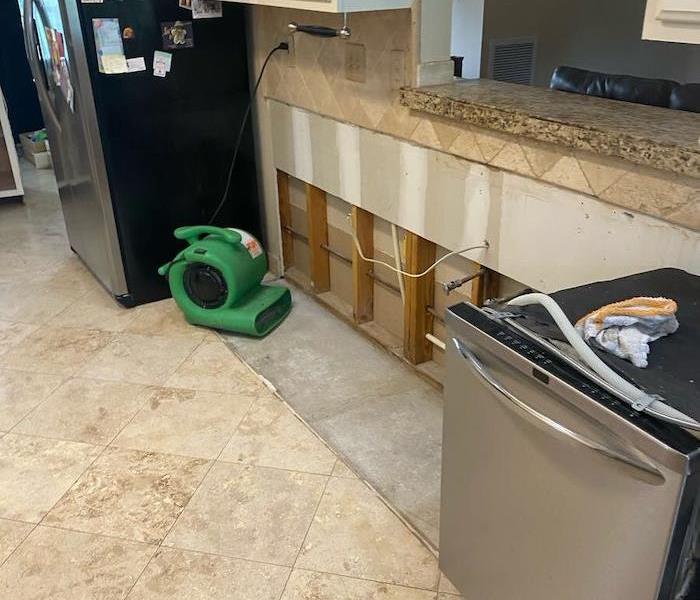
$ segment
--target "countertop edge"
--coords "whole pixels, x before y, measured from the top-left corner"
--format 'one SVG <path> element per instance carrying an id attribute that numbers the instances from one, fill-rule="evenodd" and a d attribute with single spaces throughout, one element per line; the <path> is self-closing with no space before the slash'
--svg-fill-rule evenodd
<path id="1" fill-rule="evenodd" d="M 509 134 L 522 136 L 538 141 L 626 160 L 640 166 L 650 167 L 681 175 L 700 178 L 700 148 L 697 153 L 683 147 L 664 144 L 646 138 L 567 123 L 522 112 L 450 97 L 449 95 L 419 88 L 403 88 L 400 93 L 400 103 L 407 108 L 444 118 Z"/>

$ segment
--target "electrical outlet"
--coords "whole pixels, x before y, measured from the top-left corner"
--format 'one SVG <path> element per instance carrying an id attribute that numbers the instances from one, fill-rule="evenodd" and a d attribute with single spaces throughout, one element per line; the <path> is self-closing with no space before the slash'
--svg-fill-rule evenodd
<path id="1" fill-rule="evenodd" d="M 398 90 L 406 85 L 406 54 L 404 50 L 392 50 L 390 54 L 390 70 L 391 90 Z"/>
<path id="2" fill-rule="evenodd" d="M 366 72 L 367 68 L 366 53 L 366 49 L 365 45 L 361 44 L 345 42 L 345 78 L 351 81 L 362 83 L 366 82 Z"/>

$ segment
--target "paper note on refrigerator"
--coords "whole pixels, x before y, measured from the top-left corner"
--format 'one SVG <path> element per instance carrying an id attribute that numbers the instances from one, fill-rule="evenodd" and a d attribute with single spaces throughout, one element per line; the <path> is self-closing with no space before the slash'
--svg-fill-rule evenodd
<path id="1" fill-rule="evenodd" d="M 124 55 L 104 55 L 102 58 L 102 72 L 106 74 L 115 74 L 126 73 L 129 71 L 127 61 Z"/>
<path id="2" fill-rule="evenodd" d="M 120 73 L 126 73 L 128 70 L 122 42 L 121 30 L 118 19 L 114 18 L 100 18 L 96 19 L 92 19 L 96 50 L 98 61 L 98 67 L 100 72 L 109 74 Z"/>
<path id="3" fill-rule="evenodd" d="M 154 76 L 165 77 L 166 73 L 171 70 L 172 54 L 167 52 L 159 51 L 155 51 L 153 59 L 153 72 Z"/>
<path id="4" fill-rule="evenodd" d="M 128 72 L 137 72 L 146 70 L 146 66 L 144 57 L 137 57 L 133 58 L 128 58 L 127 61 Z"/>
<path id="5" fill-rule="evenodd" d="M 212 18 L 217 18 L 222 17 L 222 4 L 221 0 L 192 0 L 191 5 L 193 19 Z"/>

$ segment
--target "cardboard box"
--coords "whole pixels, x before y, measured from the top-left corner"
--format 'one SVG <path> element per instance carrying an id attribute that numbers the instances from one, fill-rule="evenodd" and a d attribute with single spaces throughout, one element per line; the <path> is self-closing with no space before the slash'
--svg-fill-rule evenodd
<path id="1" fill-rule="evenodd" d="M 32 161 L 38 169 L 48 169 L 52 168 L 51 154 L 48 151 L 46 152 L 37 153 L 32 155 Z"/>
<path id="2" fill-rule="evenodd" d="M 47 149 L 45 141 L 33 142 L 31 139 L 33 132 L 26 133 L 21 133 L 19 137 L 21 142 L 25 158 L 26 158 L 36 165 L 37 159 L 36 161 L 35 155 L 46 153 Z"/>

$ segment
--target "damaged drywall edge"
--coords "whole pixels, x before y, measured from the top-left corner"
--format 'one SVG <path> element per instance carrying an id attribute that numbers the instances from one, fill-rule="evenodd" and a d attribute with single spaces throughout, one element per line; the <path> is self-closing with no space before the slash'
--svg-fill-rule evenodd
<path id="1" fill-rule="evenodd" d="M 490 251 L 474 251 L 466 257 L 544 292 L 665 266 L 672 266 L 696 273 L 700 271 L 700 234 L 646 215 L 619 208 L 583 194 L 476 163 L 326 117 L 273 100 L 268 100 L 276 167 L 450 250 L 457 250 L 487 238 L 491 244 Z M 413 171 L 423 172 L 428 171 L 426 183 Z M 329 156 L 337 156 L 334 168 Z M 416 186 L 406 183 L 415 177 Z M 324 169 L 315 168 L 322 161 Z"/>

